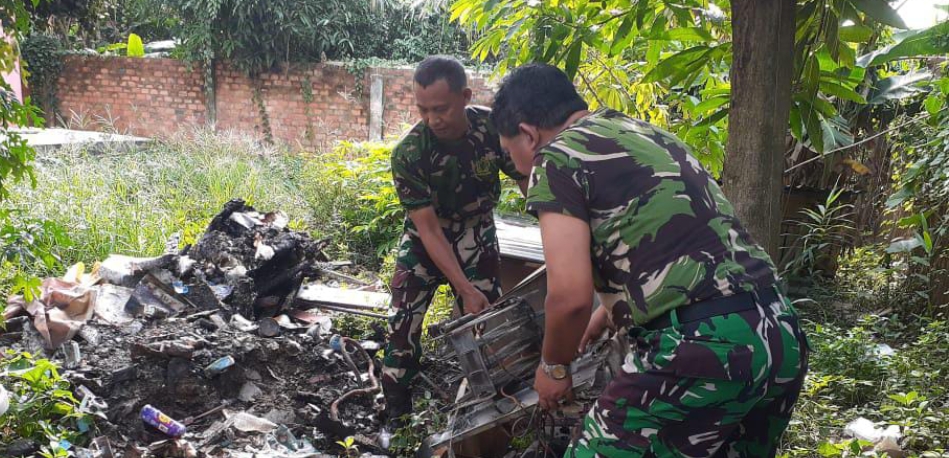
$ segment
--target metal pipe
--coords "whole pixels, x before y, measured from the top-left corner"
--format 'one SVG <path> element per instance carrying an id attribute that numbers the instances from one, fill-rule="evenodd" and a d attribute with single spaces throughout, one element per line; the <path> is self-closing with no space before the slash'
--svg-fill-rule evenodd
<path id="1" fill-rule="evenodd" d="M 364 316 L 381 319 L 388 319 L 388 315 L 378 314 L 380 313 L 374 313 L 358 310 L 349 309 L 340 307 L 324 305 L 317 305 L 317 307 L 337 312 L 354 314 Z"/>

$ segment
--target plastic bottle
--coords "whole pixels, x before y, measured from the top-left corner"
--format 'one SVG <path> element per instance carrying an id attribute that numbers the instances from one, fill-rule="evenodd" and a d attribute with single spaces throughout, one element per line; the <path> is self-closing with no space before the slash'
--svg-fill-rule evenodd
<path id="1" fill-rule="evenodd" d="M 150 405 L 146 405 L 142 408 L 141 417 L 144 422 L 154 427 L 165 434 L 171 437 L 181 437 L 186 431 L 185 425 L 169 417 L 157 409 Z"/>

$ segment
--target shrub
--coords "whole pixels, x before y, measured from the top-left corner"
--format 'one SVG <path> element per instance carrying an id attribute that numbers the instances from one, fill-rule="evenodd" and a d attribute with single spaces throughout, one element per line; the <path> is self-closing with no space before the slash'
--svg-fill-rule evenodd
<path id="1" fill-rule="evenodd" d="M 19 438 L 31 440 L 41 445 L 41 457 L 63 457 L 71 455 L 60 445 L 66 445 L 63 441 L 74 443 L 81 439 L 79 428 L 87 428 L 92 422 L 87 415 L 79 411 L 79 402 L 69 390 L 70 383 L 60 375 L 55 364 L 46 359 L 38 359 L 27 353 L 15 353 L 9 351 L 0 357 L 0 381 L 10 393 L 11 401 L 9 411 L 0 417 L 0 444 Z"/>

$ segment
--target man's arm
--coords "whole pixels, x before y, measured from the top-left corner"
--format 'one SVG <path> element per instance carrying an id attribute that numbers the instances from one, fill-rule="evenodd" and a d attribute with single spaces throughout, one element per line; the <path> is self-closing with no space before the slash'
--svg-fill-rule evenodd
<path id="1" fill-rule="evenodd" d="M 529 183 L 529 179 L 528 178 L 524 178 L 524 179 L 517 180 L 516 182 L 523 196 L 526 197 L 527 195 Z"/>
<path id="2" fill-rule="evenodd" d="M 484 294 L 474 287 L 467 278 L 460 265 L 450 244 L 445 236 L 433 207 L 429 206 L 409 211 L 408 215 L 416 227 L 425 249 L 431 259 L 446 277 L 455 290 L 460 296 L 466 312 L 477 314 L 491 305 Z"/>
<path id="3" fill-rule="evenodd" d="M 551 364 L 568 364 L 575 358 L 580 342 L 591 316 L 594 295 L 592 265 L 590 257 L 590 229 L 588 223 L 580 219 L 554 212 L 541 212 L 539 216 L 547 271 L 547 294 L 545 302 L 545 335 L 556 337 L 544 340 L 543 351 L 544 360 Z"/>
<path id="4" fill-rule="evenodd" d="M 568 365 L 576 356 L 580 342 L 590 320 L 594 294 L 592 264 L 590 257 L 590 227 L 586 221 L 559 213 L 541 211 L 539 216 L 547 273 L 547 294 L 545 302 L 545 337 L 542 350 L 543 361 L 548 364 L 559 364 Z M 540 407 L 547 410 L 556 409 L 560 400 L 572 398 L 572 380 L 570 376 L 563 380 L 552 380 L 539 367 L 535 375 L 535 389 L 538 393 Z"/>

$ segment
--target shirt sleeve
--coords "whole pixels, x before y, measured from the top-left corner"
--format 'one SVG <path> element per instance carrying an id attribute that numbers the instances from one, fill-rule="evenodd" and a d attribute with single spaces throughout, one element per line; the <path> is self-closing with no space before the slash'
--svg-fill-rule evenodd
<path id="1" fill-rule="evenodd" d="M 412 210 L 432 205 L 432 194 L 422 161 L 422 152 L 423 144 L 417 134 L 410 133 L 400 141 L 393 150 L 391 157 L 391 167 L 394 185 L 401 204 L 406 210 Z"/>
<path id="2" fill-rule="evenodd" d="M 531 183 L 527 197 L 527 211 L 536 217 L 540 211 L 555 212 L 578 218 L 589 223 L 589 214 L 587 206 L 587 199 L 586 178 L 582 168 L 563 161 L 556 160 L 541 152 L 537 157 L 532 172 Z"/>

